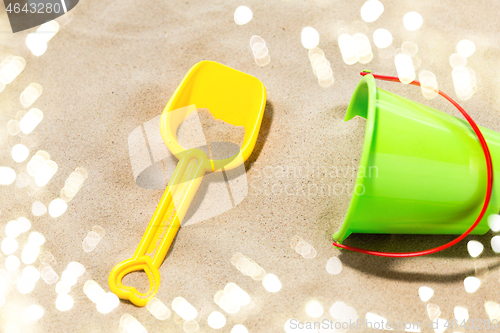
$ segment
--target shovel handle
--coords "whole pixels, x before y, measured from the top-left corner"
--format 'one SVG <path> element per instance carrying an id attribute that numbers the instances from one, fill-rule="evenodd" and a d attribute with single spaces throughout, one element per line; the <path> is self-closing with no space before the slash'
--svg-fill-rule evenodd
<path id="1" fill-rule="evenodd" d="M 113 268 L 109 277 L 109 285 L 112 292 L 122 299 L 128 299 L 137 306 L 145 306 L 150 299 L 154 297 L 158 290 L 160 282 L 160 276 L 159 269 L 172 243 L 206 170 L 211 170 L 211 165 L 204 152 L 198 149 L 191 149 L 181 153 L 181 157 L 170 181 L 134 254 L 132 258 L 123 261 Z M 123 285 L 122 280 L 124 276 L 132 272 L 143 270 L 147 275 L 151 286 L 146 293 L 139 292 L 135 287 Z"/>

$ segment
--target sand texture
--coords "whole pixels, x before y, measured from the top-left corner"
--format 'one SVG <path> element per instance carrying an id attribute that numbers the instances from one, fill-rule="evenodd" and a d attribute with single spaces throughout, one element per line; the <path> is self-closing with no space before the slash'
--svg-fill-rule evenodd
<path id="1" fill-rule="evenodd" d="M 0 185 L 0 239 L 6 238 L 5 226 L 10 221 L 24 216 L 31 221 L 31 230 L 16 237 L 19 247 L 12 254 L 21 259 L 30 231 L 37 231 L 46 238 L 32 267 L 45 268 L 50 264 L 59 279 L 71 261 L 80 262 L 87 269 L 67 293 L 75 300 L 72 308 L 64 312 L 56 308 L 56 284 L 38 280 L 33 290 L 23 295 L 16 285 L 26 264 L 9 273 L 5 270 L 8 254 L 0 253 L 0 292 L 8 285 L 5 304 L 0 296 L 0 332 L 47 332 L 120 333 L 120 318 L 126 313 L 134 317 L 150 332 L 183 333 L 183 321 L 172 309 L 172 301 L 181 295 L 199 312 L 199 332 L 214 332 L 207 322 L 209 312 L 222 311 L 228 323 L 216 332 L 229 333 L 235 324 L 243 324 L 252 333 L 284 332 L 284 325 L 291 317 L 303 321 L 333 319 L 330 309 L 337 301 L 353 308 L 361 320 L 370 312 L 392 321 L 428 321 L 427 303 L 439 306 L 439 318 L 453 320 L 455 306 L 466 307 L 471 319 L 488 319 L 485 301 L 500 303 L 499 258 L 490 247 L 493 232 L 467 238 L 480 241 L 485 249 L 477 259 L 468 254 L 466 240 L 437 255 L 408 259 L 376 258 L 333 248 L 330 237 L 342 224 L 351 198 L 364 140 L 365 120 L 357 117 L 345 123 L 343 119 L 350 99 L 364 68 L 380 74 L 396 75 L 393 53 L 405 41 L 413 41 L 420 48 L 413 59 L 417 71 L 425 69 L 435 73 L 440 89 L 456 98 L 449 59 L 461 39 L 473 39 L 477 50 L 466 62 L 476 75 L 478 91 L 467 101 L 460 102 L 478 124 L 500 133 L 499 2 L 383 1 L 384 13 L 373 23 L 364 23 L 359 16 L 364 1 L 285 0 L 234 2 L 218 0 L 210 1 L 80 0 L 78 6 L 59 19 L 60 31 L 48 42 L 45 54 L 35 57 L 26 46 L 26 37 L 36 28 L 13 35 L 0 33 L 0 53 L 22 56 L 27 61 L 23 72 L 0 93 L 0 166 L 11 167 L 18 177 L 11 185 Z M 139 308 L 124 300 L 109 314 L 102 314 L 82 290 L 87 280 L 95 280 L 107 293 L 109 272 L 117 263 L 132 257 L 166 187 L 137 185 L 136 179 L 143 169 L 154 163 L 167 179 L 177 164 L 175 157 L 164 170 L 158 161 L 167 157 L 159 136 L 149 138 L 149 125 L 156 127 L 164 107 L 190 68 L 201 60 L 212 60 L 257 77 L 267 88 L 267 102 L 255 148 L 245 164 L 247 192 L 230 191 L 226 184 L 242 183 L 240 178 L 219 172 L 208 175 L 194 202 L 213 192 L 216 200 L 204 208 L 212 217 L 180 229 L 160 270 L 162 281 L 157 296 L 173 313 L 167 320 L 159 320 L 146 308 Z M 404 235 L 351 235 L 346 244 L 382 251 L 408 251 L 435 247 L 452 240 L 454 236 Z M 301 39 L 301 30 L 310 25 L 320 33 L 320 46 L 331 66 L 335 83 L 327 88 L 320 87 Z M 31 208 L 36 200 L 47 206 L 58 197 L 71 172 L 82 166 L 89 176 L 61 216 L 34 215 Z M 366 34 L 371 41 L 373 60 L 367 64 L 345 65 L 337 42 L 339 31 Z M 44 187 L 37 186 L 27 172 L 27 164 L 39 149 L 48 152 L 59 169 Z M 440 97 L 426 101 L 418 87 L 388 82 L 377 82 L 378 87 L 458 116 L 452 105 Z M 214 302 L 214 296 L 232 281 L 251 297 L 251 303 L 231 315 Z M 33 107 L 43 111 L 43 120 L 29 135 L 8 134 L 8 121 L 18 120 Z M 255 62 L 249 42 L 252 35 L 262 35 L 269 50 L 270 64 L 260 68 Z M 207 141 L 222 139 L 240 145 L 242 133 L 236 129 L 227 137 L 227 127 L 211 119 Z M 20 101 L 20 93 L 33 81 L 43 86 L 43 92 L 33 105 L 25 108 Z M 394 36 L 392 47 L 379 52 L 371 37 L 377 28 L 387 28 Z M 403 27 L 403 15 L 410 11 L 418 11 L 424 19 L 421 29 L 410 32 Z M 238 5 L 247 5 L 253 10 L 253 20 L 241 27 L 234 22 L 234 11 Z M 264 289 L 260 268 L 279 277 L 282 289 L 274 293 Z M 81 245 L 96 224 L 105 230 L 98 243 L 87 253 Z M 38 303 L 45 311 L 43 317 L 34 322 L 23 319 L 27 307 Z M 11 149 L 20 142 L 30 150 L 28 158 L 19 164 L 12 159 Z M 316 319 L 307 314 L 306 304 L 316 299 L 325 311 Z M 463 286 L 465 277 L 479 277 L 481 284 L 477 291 L 468 294 Z M 435 295 L 425 303 L 419 297 L 419 287 L 432 287 Z M 289 245 L 296 235 L 302 238 L 300 254 Z M 131 147 L 128 140 L 132 132 L 141 140 Z M 131 154 L 146 162 L 131 165 Z M 238 268 L 230 262 L 236 253 L 238 257 Z M 0 16 L 0 28 L 5 26 L 6 16 Z M 153 176 L 144 183 L 157 182 Z M 348 333 L 369 331 L 350 329 Z M 435 331 L 424 327 L 423 333 Z"/>

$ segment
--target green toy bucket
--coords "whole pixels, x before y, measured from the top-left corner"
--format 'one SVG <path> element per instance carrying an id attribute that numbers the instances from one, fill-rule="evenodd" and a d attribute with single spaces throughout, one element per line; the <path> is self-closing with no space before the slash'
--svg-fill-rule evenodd
<path id="1" fill-rule="evenodd" d="M 466 121 L 376 87 L 373 75 L 366 75 L 359 82 L 352 97 L 345 118 L 345 122 L 358 115 L 367 119 L 363 150 L 356 183 L 348 211 L 343 225 L 333 236 L 334 241 L 341 242 L 352 233 L 397 234 L 462 234 L 471 226 L 481 210 L 486 189 L 486 169 L 483 152 L 474 131 Z M 488 129 L 480 127 L 490 149 L 494 170 L 494 177 L 500 177 L 500 134 Z M 500 187 L 494 183 L 491 200 L 485 216 L 471 234 L 483 234 L 488 231 L 487 218 L 490 214 L 498 214 L 500 207 Z"/>

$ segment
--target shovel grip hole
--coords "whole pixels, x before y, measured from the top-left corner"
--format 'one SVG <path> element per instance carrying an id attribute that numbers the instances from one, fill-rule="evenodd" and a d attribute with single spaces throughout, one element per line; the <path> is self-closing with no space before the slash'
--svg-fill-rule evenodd
<path id="1" fill-rule="evenodd" d="M 147 274 L 144 270 L 140 270 L 134 271 L 127 274 L 123 277 L 122 282 L 123 285 L 128 286 L 134 287 L 138 292 L 144 295 L 148 294 L 150 291 L 150 283 L 149 278 Z"/>

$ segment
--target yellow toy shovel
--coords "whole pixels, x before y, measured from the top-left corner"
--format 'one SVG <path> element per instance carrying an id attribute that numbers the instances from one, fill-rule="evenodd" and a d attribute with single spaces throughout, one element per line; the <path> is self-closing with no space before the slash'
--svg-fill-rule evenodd
<path id="1" fill-rule="evenodd" d="M 178 164 L 145 232 L 132 258 L 121 262 L 112 269 L 109 278 L 109 285 L 112 292 L 122 299 L 128 299 L 137 306 L 145 306 L 157 293 L 160 283 L 159 269 L 166 255 L 205 173 L 232 169 L 242 164 L 250 155 L 255 145 L 266 103 L 266 91 L 264 85 L 255 77 L 211 61 L 202 61 L 192 67 L 170 99 L 163 112 L 160 123 L 160 129 L 163 140 L 171 153 L 179 159 Z M 204 152 L 196 148 L 186 150 L 177 141 L 177 129 L 182 122 L 196 107 L 209 109 L 213 116 L 235 126 L 243 126 L 246 132 L 240 152 L 229 158 L 218 160 L 209 159 Z M 121 281 L 127 273 L 144 270 L 148 277 L 150 285 L 149 292 L 142 293 L 132 286 L 124 286 Z"/>

